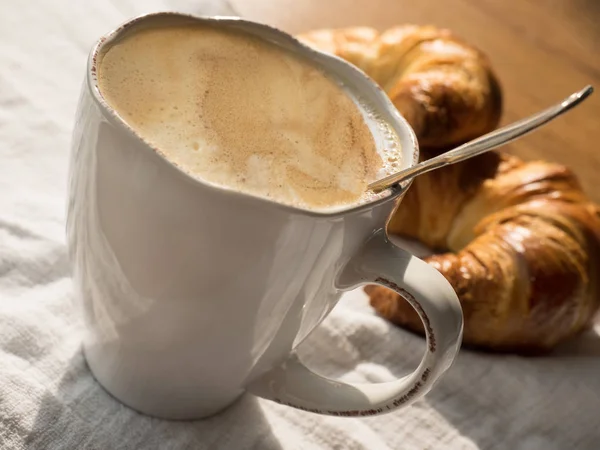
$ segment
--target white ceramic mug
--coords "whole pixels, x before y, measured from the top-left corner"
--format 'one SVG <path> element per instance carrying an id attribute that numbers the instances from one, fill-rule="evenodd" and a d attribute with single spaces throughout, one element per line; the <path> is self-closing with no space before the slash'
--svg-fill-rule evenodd
<path id="1" fill-rule="evenodd" d="M 389 191 L 387 197 L 337 213 L 309 212 L 204 183 L 183 173 L 132 131 L 104 101 L 97 87 L 96 57 L 106 43 L 118 37 L 127 27 L 152 24 L 165 19 L 207 21 L 219 26 L 240 28 L 310 57 L 330 74 L 342 78 L 376 106 L 380 115 L 394 128 L 401 140 L 404 168 L 417 162 L 418 146 L 412 130 L 384 94 L 365 74 L 342 60 L 305 47 L 289 35 L 270 27 L 236 18 L 203 18 L 171 13 L 158 13 L 136 18 L 100 39 L 91 51 L 75 124 L 70 170 L 67 233 L 77 299 L 82 308 L 87 330 L 83 347 L 91 371 L 103 387 L 126 405 L 152 416 L 175 419 L 203 418 L 220 411 L 246 392 L 307 411 L 338 416 L 362 416 L 379 414 L 403 407 L 423 396 L 449 367 L 459 348 L 462 331 L 462 313 L 456 294 L 443 276 L 429 265 L 387 241 L 384 225 L 409 185 Z M 418 368 L 411 375 L 393 382 L 374 384 L 349 384 L 321 377 L 303 365 L 294 352 L 334 307 L 343 292 L 367 283 L 380 284 L 399 292 L 418 312 L 425 326 L 428 347 Z"/>

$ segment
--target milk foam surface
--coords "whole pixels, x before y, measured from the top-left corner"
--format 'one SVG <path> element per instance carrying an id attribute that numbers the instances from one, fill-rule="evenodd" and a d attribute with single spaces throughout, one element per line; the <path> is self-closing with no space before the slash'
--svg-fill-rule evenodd
<path id="1" fill-rule="evenodd" d="M 326 75 L 308 60 L 248 33 L 198 24 L 146 28 L 127 34 L 99 56 L 98 81 L 101 94 L 130 127 L 181 169 L 205 181 L 294 206 L 317 210 L 350 206 L 373 198 L 365 189 L 369 182 L 397 170 L 400 162 L 400 148 L 397 135 L 365 105 L 359 106 L 338 82 Z M 373 135 L 379 133 L 385 148 L 378 149 Z"/>

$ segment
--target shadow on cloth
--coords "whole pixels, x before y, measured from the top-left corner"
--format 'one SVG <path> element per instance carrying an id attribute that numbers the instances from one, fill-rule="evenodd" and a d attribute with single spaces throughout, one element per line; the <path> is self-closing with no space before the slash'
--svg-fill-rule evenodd
<path id="1" fill-rule="evenodd" d="M 463 435 L 472 440 L 480 448 L 509 449 L 586 449 L 597 448 L 600 432 L 597 420 L 600 402 L 600 336 L 597 332 L 590 331 L 546 356 L 532 357 L 487 354 L 463 349 L 451 369 L 425 400 Z"/>
<path id="2" fill-rule="evenodd" d="M 256 398 L 246 395 L 225 411 L 207 419 L 196 421 L 170 421 L 153 418 L 136 412 L 117 401 L 96 382 L 88 368 L 80 349 L 69 361 L 55 393 L 47 392 L 40 402 L 40 406 L 25 442 L 25 448 L 30 449 L 153 449 L 238 449 L 255 448 L 276 450 L 281 448 L 270 427 Z"/>

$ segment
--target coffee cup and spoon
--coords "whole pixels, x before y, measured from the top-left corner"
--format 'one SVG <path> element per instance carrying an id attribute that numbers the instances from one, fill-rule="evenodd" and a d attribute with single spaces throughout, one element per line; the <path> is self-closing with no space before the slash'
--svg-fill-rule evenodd
<path id="1" fill-rule="evenodd" d="M 449 283 L 434 268 L 387 240 L 385 223 L 398 206 L 414 175 L 487 151 L 550 120 L 590 95 L 591 88 L 526 122 L 489 134 L 452 152 L 419 164 L 416 136 L 380 88 L 360 70 L 338 58 L 310 49 L 285 33 L 265 25 L 228 17 L 196 17 L 169 12 L 139 16 L 99 40 L 91 52 L 77 114 L 71 159 L 67 233 L 77 295 L 86 324 L 83 348 L 89 367 L 102 386 L 123 403 L 146 414 L 171 419 L 201 419 L 222 410 L 246 392 L 296 408 L 336 416 L 367 416 L 385 413 L 408 405 L 425 395 L 450 366 L 460 346 L 463 320 L 459 300 Z M 295 351 L 331 310 L 344 292 L 364 284 L 380 284 L 401 294 L 417 310 L 426 330 L 427 349 L 416 371 L 397 381 L 375 384 L 347 383 L 318 376 L 300 361 Z"/>

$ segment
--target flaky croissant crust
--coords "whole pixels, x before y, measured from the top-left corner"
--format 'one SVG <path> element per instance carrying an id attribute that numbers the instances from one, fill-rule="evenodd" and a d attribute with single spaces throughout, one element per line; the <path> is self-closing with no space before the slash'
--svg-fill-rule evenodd
<path id="1" fill-rule="evenodd" d="M 587 327 L 600 306 L 598 281 L 600 274 L 600 211 L 584 194 L 574 175 L 564 166 L 541 161 L 526 162 L 503 153 L 491 153 L 417 178 L 387 226 L 390 233 L 417 239 L 439 252 L 425 259 L 447 278 L 458 294 L 465 316 L 464 344 L 491 350 L 529 352 L 548 350 Z M 447 31 L 430 26 L 405 25 L 379 33 L 375 29 L 361 27 L 335 30 L 319 30 L 301 35 L 300 39 L 309 45 L 341 57 L 356 65 L 381 85 L 398 109 L 415 129 L 425 159 L 440 151 L 490 131 L 497 126 L 501 113 L 502 96 L 500 86 L 485 55 Z M 395 323 L 421 333 L 422 325 L 415 311 L 394 292 L 380 286 L 369 286 L 365 289 L 378 313 Z"/>

